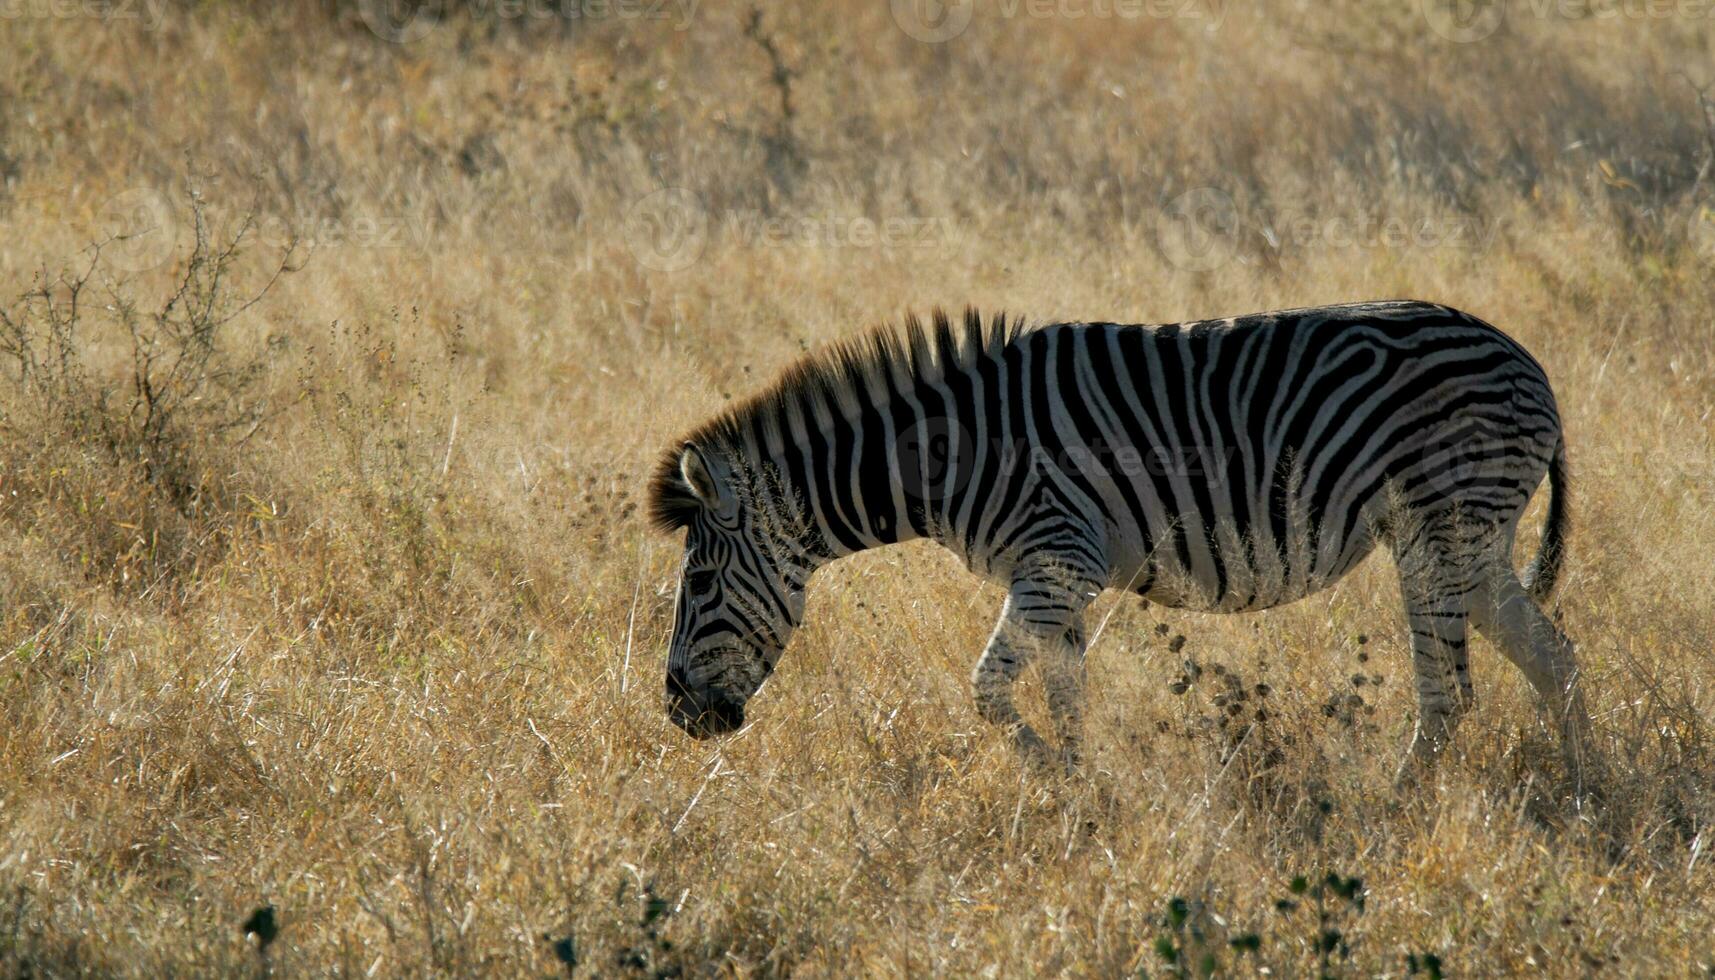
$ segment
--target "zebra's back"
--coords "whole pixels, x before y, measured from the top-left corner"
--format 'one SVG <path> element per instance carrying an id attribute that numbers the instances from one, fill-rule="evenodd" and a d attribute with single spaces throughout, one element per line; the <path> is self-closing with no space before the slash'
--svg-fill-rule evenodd
<path id="1" fill-rule="evenodd" d="M 1015 454 L 1009 475 L 1037 505 L 986 515 L 992 553 L 1029 537 L 1042 526 L 1042 510 L 1080 512 L 1100 538 L 1111 583 L 1175 605 L 1236 611 L 1290 602 L 1331 583 L 1362 559 L 1401 513 L 1431 518 L 1454 509 L 1472 526 L 1510 526 L 1545 473 L 1560 437 L 1559 419 L 1546 376 L 1529 354 L 1499 330 L 1465 313 L 1425 303 L 1399 302 L 1302 309 L 1155 327 L 1101 323 L 1052 325 L 1021 334 L 1009 345 L 989 387 L 1006 402 L 980 415 L 1002 435 L 985 443 Z M 1007 496 L 988 492 L 991 508 Z"/>

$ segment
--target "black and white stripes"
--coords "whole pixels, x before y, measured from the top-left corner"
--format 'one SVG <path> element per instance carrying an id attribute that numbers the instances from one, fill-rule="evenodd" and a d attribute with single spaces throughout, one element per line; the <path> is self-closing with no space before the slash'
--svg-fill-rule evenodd
<path id="1" fill-rule="evenodd" d="M 1422 711 L 1414 749 L 1423 758 L 1440 748 L 1471 699 L 1465 631 L 1470 620 L 1524 670 L 1574 737 L 1585 727 L 1569 645 L 1536 606 L 1553 586 L 1567 523 L 1563 441 L 1554 398 L 1542 369 L 1523 348 L 1489 324 L 1448 308 L 1411 301 L 1304 309 L 1161 327 L 1069 322 L 1026 330 L 1003 318 L 909 323 L 903 333 L 882 330 L 803 360 L 767 390 L 682 439 L 663 459 L 651 489 L 654 521 L 665 529 L 687 528 L 685 564 L 667 677 L 672 717 L 695 735 L 728 731 L 742 723 L 744 705 L 773 667 L 800 617 L 804 584 L 817 566 L 847 553 L 924 536 L 959 553 L 973 570 L 1008 584 L 1006 608 L 972 678 L 980 714 L 1011 729 L 1023 750 L 1040 759 L 1047 747 L 1014 710 L 1009 687 L 1027 661 L 1042 664 L 1064 756 L 1077 758 L 1083 683 L 1082 610 L 1101 588 L 1124 588 L 1166 605 L 1222 612 L 1257 610 L 1297 600 L 1340 579 L 1381 541 L 1399 561 Z M 1555 486 L 1542 550 L 1522 582 L 1513 572 L 1510 550 L 1519 515 L 1546 473 Z"/>

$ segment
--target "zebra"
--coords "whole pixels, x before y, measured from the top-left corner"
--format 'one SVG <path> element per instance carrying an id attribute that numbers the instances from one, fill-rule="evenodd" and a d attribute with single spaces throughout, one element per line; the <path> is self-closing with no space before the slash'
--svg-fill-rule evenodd
<path id="1" fill-rule="evenodd" d="M 1524 673 L 1552 714 L 1573 771 L 1585 756 L 1589 725 L 1571 641 L 1542 610 L 1561 569 L 1570 522 L 1566 443 L 1546 372 L 1522 346 L 1482 319 L 1446 306 L 1403 300 L 1296 309 L 1157 326 L 1078 321 L 1038 326 L 967 310 L 961 325 L 936 310 L 929 325 L 909 316 L 902 332 L 884 327 L 805 356 L 772 384 L 672 444 L 650 478 L 649 516 L 662 532 L 686 531 L 666 675 L 666 708 L 673 723 L 698 739 L 734 731 L 803 617 L 806 582 L 821 565 L 859 550 L 928 537 L 1008 589 L 996 625 L 970 676 L 977 715 L 1002 728 L 1032 764 L 1079 766 L 1086 684 L 1084 611 L 1103 588 L 1125 589 L 1163 606 L 1232 614 L 1283 606 L 1332 585 L 1383 543 L 1398 565 L 1419 708 L 1401 779 L 1437 758 L 1474 701 L 1466 635 L 1471 623 Z M 1012 684 L 1032 661 L 1040 666 L 1058 752 L 1022 718 L 1012 699 Z M 1551 491 L 1540 549 L 1521 577 L 1511 551 L 1522 512 L 1546 474 Z"/>

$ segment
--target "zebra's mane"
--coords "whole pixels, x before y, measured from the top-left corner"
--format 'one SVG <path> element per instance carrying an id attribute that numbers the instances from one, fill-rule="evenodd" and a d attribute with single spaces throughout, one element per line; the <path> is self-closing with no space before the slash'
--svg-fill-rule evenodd
<path id="1" fill-rule="evenodd" d="M 833 410 L 853 414 L 860 409 L 859 390 L 882 391 L 909 389 L 918 381 L 936 381 L 950 374 L 974 371 L 983 360 L 1000 357 L 1005 347 L 1026 330 L 1023 319 L 998 313 L 986 321 L 975 308 L 968 308 L 957 326 L 943 310 L 935 309 L 927 326 L 915 315 L 907 315 L 901 330 L 884 325 L 853 337 L 839 340 L 807 355 L 785 369 L 769 386 L 733 405 L 672 444 L 659 459 L 649 485 L 649 518 L 657 529 L 668 532 L 687 526 L 703 506 L 681 475 L 681 456 L 688 445 L 706 451 L 733 451 L 744 446 L 745 434 L 760 425 L 765 433 L 789 434 L 791 414 L 804 413 L 810 401 L 821 399 Z M 808 419 L 805 428 L 815 430 L 815 422 Z"/>

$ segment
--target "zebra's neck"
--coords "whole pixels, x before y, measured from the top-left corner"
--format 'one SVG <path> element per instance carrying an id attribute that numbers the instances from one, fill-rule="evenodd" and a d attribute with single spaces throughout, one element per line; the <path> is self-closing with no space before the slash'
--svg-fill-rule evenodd
<path id="1" fill-rule="evenodd" d="M 981 459 L 968 420 L 982 417 L 981 391 L 973 392 L 968 379 L 943 376 L 932 379 L 914 377 L 860 390 L 843 403 L 796 404 L 750 431 L 743 450 L 757 491 L 755 499 L 784 550 L 815 566 L 866 549 L 929 537 L 963 554 L 974 545 L 967 528 L 980 516 L 968 504 Z"/>

